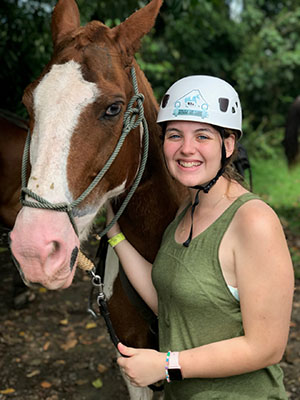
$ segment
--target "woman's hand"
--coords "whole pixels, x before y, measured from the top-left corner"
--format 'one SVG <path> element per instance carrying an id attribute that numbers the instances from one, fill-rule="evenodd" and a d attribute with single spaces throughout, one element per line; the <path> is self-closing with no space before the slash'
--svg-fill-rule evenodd
<path id="1" fill-rule="evenodd" d="M 150 349 L 139 349 L 128 347 L 119 342 L 118 349 L 122 355 L 127 357 L 120 357 L 117 359 L 118 365 L 122 368 L 132 385 L 142 387 L 155 383 L 161 380 L 165 379 L 165 372 L 166 354 Z"/>

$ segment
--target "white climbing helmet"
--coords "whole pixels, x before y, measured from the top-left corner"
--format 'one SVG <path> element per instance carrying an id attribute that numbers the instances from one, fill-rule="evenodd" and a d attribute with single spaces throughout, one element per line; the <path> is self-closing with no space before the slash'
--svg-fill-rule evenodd
<path id="1" fill-rule="evenodd" d="M 207 123 L 239 131 L 241 138 L 242 132 L 242 110 L 238 94 L 230 84 L 219 78 L 211 76 L 201 75 L 196 75 L 183 78 L 174 83 L 168 90 L 164 96 L 161 103 L 157 119 L 158 123 L 177 120 L 192 121 Z"/>

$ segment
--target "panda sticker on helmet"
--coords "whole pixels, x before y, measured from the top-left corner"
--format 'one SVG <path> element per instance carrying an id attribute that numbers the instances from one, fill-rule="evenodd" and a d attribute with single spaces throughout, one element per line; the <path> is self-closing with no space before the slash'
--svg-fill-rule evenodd
<path id="1" fill-rule="evenodd" d="M 208 108 L 209 108 L 208 104 L 198 89 L 194 89 L 175 101 L 174 105 L 173 116 L 176 117 L 184 115 L 196 116 L 204 119 L 208 117 Z"/>

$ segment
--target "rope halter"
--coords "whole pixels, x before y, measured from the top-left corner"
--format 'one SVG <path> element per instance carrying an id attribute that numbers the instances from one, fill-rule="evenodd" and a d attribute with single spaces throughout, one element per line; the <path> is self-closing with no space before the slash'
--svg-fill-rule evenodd
<path id="1" fill-rule="evenodd" d="M 135 179 L 127 195 L 115 216 L 109 224 L 99 235 L 101 237 L 105 235 L 120 217 L 138 186 L 141 180 L 145 167 L 147 161 L 149 145 L 149 134 L 147 122 L 145 118 L 143 105 L 144 95 L 140 93 L 139 94 L 135 70 L 132 66 L 131 73 L 134 91 L 134 95 L 129 102 L 123 118 L 123 129 L 117 145 L 101 170 L 84 192 L 76 199 L 70 203 L 52 203 L 43 198 L 27 188 L 27 167 L 29 160 L 30 136 L 29 128 L 23 155 L 22 168 L 22 184 L 20 201 L 23 206 L 35 208 L 52 210 L 62 212 L 66 212 L 77 236 L 79 235 L 73 214 L 73 209 L 81 203 L 91 192 L 97 185 L 109 169 L 113 162 L 116 158 L 126 138 L 130 131 L 136 128 L 142 123 L 144 133 L 143 138 L 143 153 L 139 168 Z M 35 200 L 35 201 L 26 200 L 26 195 Z M 133 106 L 136 102 L 136 107 Z"/>

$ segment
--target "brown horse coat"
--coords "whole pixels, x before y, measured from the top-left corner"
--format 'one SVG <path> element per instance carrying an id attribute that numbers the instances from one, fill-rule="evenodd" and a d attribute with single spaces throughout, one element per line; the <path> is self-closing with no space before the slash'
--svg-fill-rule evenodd
<path id="1" fill-rule="evenodd" d="M 152 0 L 149 4 L 132 15 L 123 23 L 112 29 L 95 20 L 83 27 L 79 27 L 79 13 L 74 0 L 59 0 L 52 17 L 53 56 L 39 78 L 27 87 L 23 99 L 30 116 L 31 144 L 30 148 L 31 170 L 27 188 L 53 204 L 72 202 L 84 191 L 103 166 L 115 147 L 123 127 L 123 118 L 127 105 L 134 93 L 130 71 L 134 65 L 139 91 L 145 96 L 144 110 L 150 133 L 149 156 L 146 168 L 141 182 L 120 220 L 120 224 L 126 236 L 145 258 L 153 262 L 166 226 L 173 218 L 181 201 L 182 189 L 170 178 L 162 158 L 160 128 L 156 123 L 157 105 L 151 87 L 133 57 L 138 48 L 141 37 L 152 28 L 162 0 Z M 80 244 L 66 213 L 22 207 L 11 235 L 11 248 L 27 280 L 40 283 L 52 289 L 63 288 L 71 284 L 76 268 L 70 260 Z M 141 158 L 143 131 L 138 126 L 127 137 L 117 157 L 101 181 L 87 198 L 72 211 L 82 241 L 86 238 L 96 214 L 108 199 L 115 199 L 114 205 L 117 209 L 120 200 L 129 189 L 137 173 Z M 149 327 L 130 302 L 118 278 L 115 282 L 112 296 L 109 302 L 111 318 L 117 334 L 127 345 L 147 347 L 155 346 L 155 341 Z"/>
<path id="2" fill-rule="evenodd" d="M 21 167 L 23 150 L 28 128 L 27 122 L 19 117 L 9 112 L 0 109 L 0 189 L 0 224 L 8 228 L 12 228 L 14 224 L 17 214 L 21 207 L 20 199 L 21 177 Z"/>

